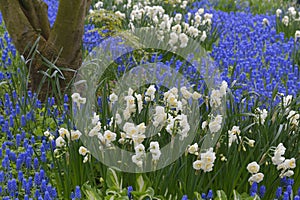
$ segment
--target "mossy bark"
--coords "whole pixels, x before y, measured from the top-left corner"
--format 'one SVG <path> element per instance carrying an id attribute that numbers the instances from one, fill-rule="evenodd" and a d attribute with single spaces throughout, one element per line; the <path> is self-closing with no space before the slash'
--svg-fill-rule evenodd
<path id="1" fill-rule="evenodd" d="M 91 3 L 91 0 L 60 0 L 56 21 L 51 29 L 48 17 L 48 5 L 41 0 L 0 0 L 0 9 L 7 29 L 17 50 L 26 58 L 30 58 L 29 52 L 39 37 L 37 48 L 38 55 L 34 57 L 33 65 L 30 71 L 31 82 L 30 86 L 33 91 L 37 91 L 42 79 L 44 75 L 39 72 L 48 70 L 48 67 L 42 60 L 43 57 L 52 62 L 56 60 L 55 65 L 59 68 L 61 67 L 75 70 L 79 68 L 82 62 L 82 51 L 81 53 L 82 38 L 84 31 L 84 27 L 85 17 Z M 74 72 L 64 71 L 65 80 L 60 80 L 61 89 L 60 92 L 65 92 L 67 86 L 74 76 Z M 47 93 L 48 88 L 48 84 L 44 84 L 41 89 L 39 96 L 43 99 Z"/>

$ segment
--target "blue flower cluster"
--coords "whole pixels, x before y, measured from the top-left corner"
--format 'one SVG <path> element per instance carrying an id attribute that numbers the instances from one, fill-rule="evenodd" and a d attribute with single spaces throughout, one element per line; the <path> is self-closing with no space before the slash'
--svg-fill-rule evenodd
<path id="1" fill-rule="evenodd" d="M 299 93 L 300 79 L 298 66 L 294 66 L 291 58 L 292 50 L 294 46 L 294 42 L 292 38 L 286 42 L 283 34 L 276 34 L 276 27 L 275 16 L 259 15 L 253 16 L 249 13 L 235 13 L 214 12 L 214 21 L 220 21 L 222 25 L 221 29 L 223 33 L 227 33 L 221 35 L 219 42 L 214 47 L 211 56 L 215 59 L 216 63 L 221 69 L 223 79 L 230 83 L 236 82 L 239 87 L 235 92 L 235 97 L 237 101 L 241 100 L 244 91 L 255 92 L 259 94 L 262 98 L 271 99 L 274 91 L 278 90 L 279 93 L 288 94 L 295 96 Z M 268 24 L 263 24 L 264 17 L 268 20 Z"/>
<path id="2" fill-rule="evenodd" d="M 5 199 L 30 199 L 34 198 L 39 199 L 55 199 L 57 196 L 57 190 L 50 183 L 50 181 L 46 174 L 45 169 L 47 159 L 46 154 L 51 148 L 51 144 L 47 142 L 44 137 L 37 137 L 32 133 L 29 132 L 26 127 L 29 123 L 35 121 L 35 114 L 33 108 L 27 112 L 23 112 L 25 103 L 28 102 L 29 97 L 34 98 L 31 92 L 28 92 L 28 98 L 19 98 L 13 90 L 12 94 L 6 93 L 3 98 L 0 99 L 0 104 L 4 115 L 0 115 L 0 123 L 1 133 L 0 140 L 2 144 L 0 151 L 0 159 L 2 167 L 0 173 L 0 195 Z M 35 106 L 39 106 L 39 102 Z"/>
<path id="3" fill-rule="evenodd" d="M 293 191 L 294 179 L 286 178 L 286 177 L 282 179 L 281 178 L 281 183 L 279 187 L 277 188 L 275 196 L 276 199 L 281 199 L 286 200 L 293 199 L 292 197 L 294 196 L 294 200 L 300 200 L 300 188 L 298 188 L 298 191 L 294 194 Z"/>
<path id="4" fill-rule="evenodd" d="M 13 44 L 12 45 L 12 40 L 9 36 L 8 32 L 6 30 L 2 36 L 0 34 L 0 52 L 1 56 L 0 67 L 1 71 L 2 71 L 6 70 L 8 66 L 9 66 L 12 64 L 12 60 L 15 58 L 16 54 L 16 50 Z M 1 25 L 2 21 L 0 21 L 0 27 L 1 29 Z M 1 16 L 0 19 L 1 20 L 2 20 Z"/>
<path id="5" fill-rule="evenodd" d="M 41 125 L 36 125 L 39 120 L 39 115 L 43 116 L 45 112 L 41 110 L 41 102 L 36 99 L 36 95 L 29 91 L 27 95 L 22 97 L 18 96 L 14 90 L 11 94 L 7 93 L 2 97 L 0 97 L 0 105 L 2 111 L 0 115 L 0 131 L 1 129 L 0 141 L 2 145 L 0 148 L 0 160 L 1 164 L 0 177 L 0 196 L 4 199 L 57 199 L 58 197 L 57 189 L 53 187 L 47 173 L 54 166 L 47 157 L 55 147 L 55 141 L 48 141 L 45 136 L 41 136 L 40 132 L 37 137 L 35 127 L 39 127 Z M 59 114 L 53 97 L 48 99 L 48 107 L 45 114 L 49 116 L 56 116 L 58 123 L 62 123 L 68 111 L 68 97 L 64 96 L 65 108 L 64 112 L 60 116 Z M 80 188 L 78 185 L 72 195 L 71 193 L 70 199 L 81 199 L 81 193 Z"/>
<path id="6" fill-rule="evenodd" d="M 44 1 L 48 6 L 48 16 L 50 24 L 51 28 L 52 27 L 55 21 L 58 9 L 59 1 L 55 0 L 44 0 Z"/>

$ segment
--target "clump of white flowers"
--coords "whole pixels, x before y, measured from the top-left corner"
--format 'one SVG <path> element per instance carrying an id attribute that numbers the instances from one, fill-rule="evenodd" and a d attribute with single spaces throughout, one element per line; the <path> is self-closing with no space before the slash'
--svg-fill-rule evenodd
<path id="1" fill-rule="evenodd" d="M 99 151 L 114 150 L 116 145 L 121 145 L 126 148 L 134 149 L 131 155 L 131 161 L 137 166 L 142 168 L 147 158 L 152 158 L 152 164 L 157 165 L 162 154 L 160 149 L 160 145 L 158 141 L 151 141 L 148 148 L 144 147 L 148 140 L 147 138 L 153 138 L 148 136 L 148 131 L 154 130 L 159 132 L 156 137 L 162 135 L 170 140 L 172 145 L 177 136 L 180 142 L 188 137 L 191 129 L 189 122 L 191 107 L 196 102 L 203 97 L 199 92 L 189 90 L 185 85 L 179 89 L 175 87 L 163 92 L 159 90 L 156 85 L 150 85 L 146 88 L 144 93 L 139 93 L 130 88 L 128 90 L 124 96 L 119 96 L 114 93 L 110 94 L 108 99 L 109 109 L 113 111 L 116 107 L 124 109 L 116 112 L 105 125 L 101 124 L 99 115 L 95 112 L 91 118 L 91 126 L 86 131 L 86 135 L 93 140 L 97 140 Z M 200 158 L 193 165 L 195 169 L 200 169 L 206 172 L 212 171 L 216 157 L 212 147 L 205 152 L 201 153 L 197 143 L 188 147 L 187 152 Z M 221 114 L 215 116 L 211 116 L 207 125 L 211 133 L 215 133 L 220 131 L 223 118 Z M 135 118 L 139 118 L 149 106 L 153 106 L 154 111 L 146 111 L 152 114 L 146 121 L 142 121 L 136 122 Z M 222 98 L 226 95 L 227 83 L 223 82 L 220 89 L 216 90 Z M 75 130 L 68 134 L 67 130 L 61 129 L 61 135 L 70 135 L 70 139 L 79 138 Z M 91 153 L 85 147 L 81 147 L 79 153 L 85 157 L 84 162 L 87 162 L 89 157 L 86 156 Z M 65 143 L 62 136 L 58 142 L 62 147 Z M 201 162 L 201 167 L 196 168 Z M 151 154 L 151 157 L 148 157 L 147 153 Z M 160 91 L 161 95 L 156 94 Z M 179 21 L 180 16 L 177 16 Z"/>
<path id="2" fill-rule="evenodd" d="M 72 102 L 76 104 L 79 109 L 80 107 L 81 104 L 85 104 L 86 102 L 86 98 L 81 97 L 79 93 L 74 93 L 71 95 L 72 101 Z"/>
<path id="3" fill-rule="evenodd" d="M 166 123 L 167 117 L 167 113 L 165 112 L 165 108 L 162 106 L 156 106 L 155 111 L 155 113 L 153 119 L 153 124 L 156 128 L 157 127 L 160 125 L 164 125 Z"/>
<path id="4" fill-rule="evenodd" d="M 277 23 L 279 23 L 279 30 L 280 32 L 284 32 L 285 34 L 288 38 L 293 36 L 295 30 L 294 27 L 298 27 L 299 25 L 298 26 L 300 19 L 300 12 L 296 12 L 298 11 L 294 8 L 296 7 L 289 7 L 287 11 L 285 11 L 285 14 L 281 18 L 283 12 L 281 9 L 277 9 L 276 13 L 277 19 Z M 294 37 L 296 43 L 300 36 L 300 31 L 298 30 L 296 30 Z M 282 25 L 280 24 L 281 22 L 282 24 Z"/>
<path id="5" fill-rule="evenodd" d="M 201 8 L 194 14 L 190 13 L 186 13 L 166 14 L 165 8 L 160 5 L 156 5 L 158 2 L 155 3 L 150 1 L 140 2 L 134 2 L 130 1 L 124 2 L 120 0 L 114 2 L 112 9 L 115 13 L 115 15 L 122 19 L 129 19 L 128 26 L 133 32 L 142 25 L 148 28 L 154 28 L 157 30 L 155 33 L 158 39 L 162 41 L 166 40 L 172 49 L 175 50 L 178 48 L 183 48 L 187 47 L 189 41 L 189 37 L 195 38 L 202 42 L 206 40 L 208 31 L 210 31 L 212 22 L 213 15 L 209 13 L 205 13 L 205 9 Z M 174 1 L 173 5 L 185 9 L 189 1 Z M 103 10 L 103 3 L 99 1 L 99 2 L 95 4 L 95 10 L 99 11 Z M 91 14 L 96 12 L 94 10 L 90 10 Z"/>
<path id="6" fill-rule="evenodd" d="M 166 127 L 166 131 L 172 136 L 174 136 L 174 134 L 179 134 L 180 136 L 180 138 L 178 139 L 182 140 L 189 135 L 188 134 L 188 133 L 190 129 L 190 126 L 188 122 L 187 116 L 183 114 L 179 115 L 178 114 L 175 118 L 170 115 L 168 119 L 168 124 Z"/>
<path id="7" fill-rule="evenodd" d="M 132 156 L 132 162 L 136 164 L 138 167 L 142 167 L 143 165 L 143 160 L 145 156 L 145 148 L 143 144 L 141 144 L 137 145 L 134 149 L 135 149 L 135 155 Z"/>
<path id="8" fill-rule="evenodd" d="M 44 132 L 44 136 L 45 136 L 51 141 L 53 141 L 55 137 L 53 137 L 55 136 L 51 134 L 49 130 L 48 130 Z"/>
<path id="9" fill-rule="evenodd" d="M 275 166 L 277 166 L 277 170 L 281 170 L 281 172 L 279 176 L 282 178 L 285 177 L 289 177 L 295 174 L 294 173 L 292 169 L 294 169 L 296 166 L 296 162 L 295 158 L 287 159 L 283 156 L 285 153 L 286 148 L 284 146 L 281 142 L 274 150 L 274 154 L 272 158 L 272 161 Z"/>
<path id="10" fill-rule="evenodd" d="M 213 170 L 214 162 L 216 158 L 215 153 L 214 151 L 213 153 L 213 148 L 211 148 L 205 152 L 200 154 L 200 159 L 197 160 L 193 162 L 193 168 L 196 170 L 203 170 L 205 172 L 209 172 Z M 193 154 L 197 155 L 194 153 L 193 153 Z"/>
<path id="11" fill-rule="evenodd" d="M 282 19 L 282 23 L 286 26 L 290 25 L 289 24 L 289 17 L 288 16 L 284 16 Z"/>
<path id="12" fill-rule="evenodd" d="M 229 141 L 228 143 L 229 147 L 231 146 L 233 142 L 234 142 L 238 143 L 239 141 L 240 139 L 241 141 L 241 137 L 239 136 L 241 132 L 239 126 L 233 126 L 231 130 L 228 130 Z"/>
<path id="13" fill-rule="evenodd" d="M 221 105 L 222 99 L 225 95 L 226 97 L 226 93 L 228 86 L 228 85 L 226 81 L 222 81 L 222 85 L 221 83 L 220 89 L 213 89 L 210 96 L 210 105 L 215 108 L 219 107 Z"/>
<path id="14" fill-rule="evenodd" d="M 293 99 L 293 96 L 291 95 L 286 95 L 288 96 L 284 96 L 283 99 L 283 104 L 284 108 L 288 108 L 286 107 L 290 106 L 291 103 Z"/>
<path id="15" fill-rule="evenodd" d="M 264 174 L 260 172 L 259 171 L 260 167 L 257 162 L 252 162 L 248 164 L 247 167 L 248 172 L 252 174 L 250 178 L 249 177 L 248 182 L 250 182 L 251 185 L 254 182 L 258 183 L 262 181 L 264 177 Z"/>
<path id="16" fill-rule="evenodd" d="M 299 113 L 293 110 L 291 110 L 288 115 L 287 118 L 287 120 L 289 120 L 290 125 L 293 126 L 297 127 L 299 123 L 299 119 L 300 117 Z"/>
<path id="17" fill-rule="evenodd" d="M 69 142 L 77 140 L 81 137 L 82 133 L 78 130 L 71 130 L 71 131 L 70 133 L 67 129 L 63 128 L 61 128 L 57 131 L 59 132 L 59 136 L 56 140 L 56 147 L 61 147 L 65 146 L 66 142 L 66 140 Z"/>
<path id="18" fill-rule="evenodd" d="M 277 9 L 276 12 L 276 16 L 279 17 L 281 16 L 282 12 L 282 10 L 281 9 Z"/>
<path id="19" fill-rule="evenodd" d="M 123 127 L 123 130 L 125 134 L 125 138 L 126 138 L 134 142 L 134 146 L 136 146 L 142 143 L 146 137 L 145 135 L 146 127 L 144 123 L 144 122 L 136 126 L 134 123 L 126 122 Z"/>
<path id="20" fill-rule="evenodd" d="M 160 146 L 159 148 L 159 143 L 156 141 L 154 141 L 150 143 L 150 152 L 152 155 L 152 160 L 154 161 L 158 161 L 161 155 Z"/>
<path id="21" fill-rule="evenodd" d="M 187 151 L 188 149 L 188 153 L 193 154 L 197 156 L 200 154 L 198 152 L 199 148 L 197 143 L 192 144 L 194 145 L 189 145 Z"/>
<path id="22" fill-rule="evenodd" d="M 156 89 L 154 85 L 150 85 L 146 92 L 145 93 L 145 97 L 146 95 L 145 100 L 146 101 L 153 101 L 155 97 L 155 95 Z"/>
<path id="23" fill-rule="evenodd" d="M 255 110 L 256 114 L 256 118 L 257 122 L 261 124 L 262 125 L 264 125 L 266 119 L 268 115 L 268 111 L 265 109 L 261 110 L 260 108 L 256 108 Z"/>
<path id="24" fill-rule="evenodd" d="M 295 35 L 295 42 L 299 41 L 297 40 L 300 39 L 300 30 L 296 30 Z"/>
<path id="25" fill-rule="evenodd" d="M 263 18 L 262 24 L 268 26 L 269 26 L 269 20 L 267 18 Z"/>
<path id="26" fill-rule="evenodd" d="M 86 147 L 82 146 L 80 146 L 79 150 L 78 150 L 80 155 L 82 155 L 84 157 L 83 162 L 84 163 L 86 163 L 88 161 L 89 157 L 89 153 L 90 153 L 88 149 Z"/>
<path id="27" fill-rule="evenodd" d="M 221 130 L 222 124 L 222 119 L 223 119 L 222 115 L 217 115 L 214 119 L 210 121 L 208 125 L 209 127 L 210 132 L 212 133 L 216 133 Z"/>
<path id="28" fill-rule="evenodd" d="M 100 147 L 99 145 L 100 150 L 104 148 L 102 147 L 111 147 L 112 145 L 111 143 L 115 141 L 116 141 L 117 134 L 109 130 L 105 130 L 103 135 L 100 131 L 97 136 L 99 140 L 101 143 Z"/>

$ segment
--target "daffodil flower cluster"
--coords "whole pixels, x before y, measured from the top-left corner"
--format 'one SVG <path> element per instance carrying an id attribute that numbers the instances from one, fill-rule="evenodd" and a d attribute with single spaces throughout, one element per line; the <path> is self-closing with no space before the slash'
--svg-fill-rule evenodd
<path id="1" fill-rule="evenodd" d="M 250 182 L 250 184 L 255 183 L 253 182 L 258 183 L 262 181 L 264 177 L 264 174 L 260 172 L 259 171 L 260 167 L 257 162 L 252 162 L 248 164 L 247 167 L 248 172 L 252 174 L 250 178 L 249 177 L 248 182 Z"/>
<path id="2" fill-rule="evenodd" d="M 179 46 L 179 48 L 184 48 L 188 46 L 189 37 L 196 38 L 201 42 L 205 42 L 207 35 L 211 28 L 212 20 L 213 15 L 209 13 L 205 13 L 205 9 L 201 8 L 194 14 L 190 13 L 182 13 L 178 12 L 173 15 L 166 14 L 165 8 L 160 5 L 157 5 L 161 2 L 136 2 L 128 1 L 126 2 L 120 1 L 117 3 L 115 3 L 112 9 L 115 13 L 115 15 L 125 20 L 128 19 L 128 27 L 133 31 L 137 28 L 145 27 L 149 27 L 154 28 L 159 31 L 156 32 L 158 39 L 162 41 L 166 39 L 172 50 L 176 50 Z M 176 2 L 177 6 L 184 9 L 187 5 L 189 1 L 185 1 L 181 2 Z M 99 2 L 95 4 L 95 8 L 102 11 L 103 3 L 99 1 Z M 94 10 L 90 10 L 90 13 L 94 13 Z M 165 38 L 166 34 L 168 35 L 168 38 Z"/>
<path id="3" fill-rule="evenodd" d="M 123 112 L 124 119 L 127 120 L 130 118 L 131 114 L 135 113 L 138 109 L 138 113 L 140 113 L 143 107 L 142 95 L 140 94 L 133 93 L 134 91 L 130 88 L 129 87 L 128 94 L 125 98 L 124 98 L 126 102 L 126 108 Z M 135 99 L 137 99 L 137 107 L 136 104 Z"/>
<path id="4" fill-rule="evenodd" d="M 290 22 L 291 24 L 290 19 L 297 21 L 299 21 L 300 19 L 300 18 L 297 18 L 297 12 L 295 8 L 293 7 L 289 7 L 287 12 L 287 16 L 286 14 L 282 19 L 282 23 L 286 26 L 289 26 Z M 282 10 L 281 9 L 277 9 L 276 12 L 276 16 L 279 17 L 281 16 L 282 12 Z M 300 16 L 300 12 L 299 11 L 298 16 Z"/>
<path id="5" fill-rule="evenodd" d="M 216 158 L 215 153 L 214 151 L 213 153 L 213 148 L 211 148 L 204 153 L 200 153 L 200 159 L 197 160 L 193 162 L 193 168 L 196 170 L 200 170 L 200 169 L 204 171 L 205 172 L 209 172 L 213 170 L 214 162 Z M 193 146 L 189 147 L 189 151 L 191 151 L 196 155 L 195 151 L 197 147 L 198 146 L 194 144 Z"/>
<path id="6" fill-rule="evenodd" d="M 84 156 L 83 163 L 86 163 L 88 161 L 90 152 L 89 151 L 86 147 L 82 146 L 79 148 L 79 154 L 83 156 Z"/>
<path id="7" fill-rule="evenodd" d="M 299 123 L 299 119 L 300 117 L 299 113 L 293 110 L 291 110 L 288 115 L 287 118 L 287 119 L 291 125 L 292 126 L 293 126 L 297 127 Z"/>
<path id="8" fill-rule="evenodd" d="M 266 119 L 268 115 L 268 111 L 265 109 L 261 110 L 260 108 L 256 108 L 255 110 L 256 114 L 256 119 L 257 123 L 262 124 L 260 125 L 264 125 Z"/>
<path id="9" fill-rule="evenodd" d="M 86 98 L 81 97 L 79 93 L 73 93 L 71 97 L 74 104 L 75 103 L 79 109 L 80 107 L 81 104 L 85 104 L 86 102 Z"/>
<path id="10" fill-rule="evenodd" d="M 143 166 L 143 162 L 147 151 L 143 143 L 146 139 L 146 130 L 148 126 L 153 128 L 159 132 L 162 131 L 169 134 L 163 136 L 174 138 L 175 136 L 179 136 L 179 140 L 182 140 L 187 137 L 190 129 L 189 121 L 188 117 L 185 113 L 192 101 L 197 101 L 203 96 L 197 92 L 191 92 L 185 87 L 181 87 L 180 90 L 174 87 L 163 93 L 162 98 L 157 100 L 157 89 L 155 85 L 151 85 L 146 89 L 144 94 L 139 94 L 131 88 L 128 89 L 125 96 L 121 97 L 113 93 L 109 97 L 110 109 L 114 111 L 116 107 L 120 108 L 120 106 L 124 101 L 124 111 L 117 110 L 107 126 L 102 126 L 98 115 L 94 113 L 93 117 L 91 118 L 92 126 L 88 132 L 88 136 L 91 137 L 97 136 L 100 142 L 99 150 L 112 147 L 115 140 L 119 144 L 125 146 L 132 146 L 135 152 L 132 156 L 132 162 L 141 167 Z M 150 104 L 154 109 L 153 115 L 149 117 L 147 121 L 136 124 L 130 119 L 138 116 L 144 109 L 148 109 Z M 151 141 L 150 144 L 149 150 L 152 156 L 152 161 L 157 163 L 161 155 L 160 146 L 158 141 Z M 89 151 L 82 147 L 80 150 L 81 155 Z M 111 131 L 113 130 L 118 130 L 115 132 Z M 160 137 L 160 133 L 156 135 Z"/>
<path id="11" fill-rule="evenodd" d="M 229 141 L 228 143 L 229 147 L 231 146 L 233 142 L 239 143 L 239 141 L 241 141 L 240 133 L 241 133 L 239 126 L 233 126 L 231 130 L 228 130 Z"/>
<path id="12" fill-rule="evenodd" d="M 222 100 L 222 98 L 226 95 L 226 91 L 228 87 L 228 85 L 226 81 L 222 81 L 222 85 L 221 83 L 220 89 L 213 89 L 210 96 L 210 105 L 215 108 L 216 108 L 220 107 Z"/>
<path id="13" fill-rule="evenodd" d="M 132 162 L 136 164 L 138 167 L 142 167 L 143 165 L 143 159 L 145 158 L 146 154 L 145 148 L 143 144 L 139 144 L 133 149 L 135 150 L 135 154 L 132 157 Z M 151 142 L 150 143 L 150 147 L 149 147 L 151 155 L 152 155 L 152 160 L 153 162 L 157 162 L 159 159 L 161 155 L 160 146 L 159 148 L 159 143 L 157 141 L 153 141 Z"/>
<path id="14" fill-rule="evenodd" d="M 293 169 L 296 167 L 296 163 L 295 158 L 287 159 L 283 156 L 285 153 L 286 148 L 284 146 L 281 142 L 276 148 L 275 147 L 273 158 L 272 156 L 272 161 L 275 166 L 277 166 L 277 170 L 281 170 L 281 172 L 279 176 L 282 178 L 285 177 L 289 177 L 295 174 L 294 173 L 292 169 Z"/>
<path id="15" fill-rule="evenodd" d="M 64 128 L 61 128 L 57 131 L 59 132 L 59 136 L 60 137 L 56 138 L 55 143 L 56 143 L 56 147 L 60 148 L 65 146 L 66 144 L 66 139 L 69 142 L 77 140 L 81 137 L 82 133 L 78 130 L 71 130 L 69 133 L 69 130 Z"/>

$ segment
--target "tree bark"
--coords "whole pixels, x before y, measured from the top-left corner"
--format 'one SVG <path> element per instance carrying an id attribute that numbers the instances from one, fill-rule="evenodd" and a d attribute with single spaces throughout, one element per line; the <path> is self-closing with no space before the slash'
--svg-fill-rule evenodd
<path id="1" fill-rule="evenodd" d="M 7 29 L 17 50 L 26 58 L 30 59 L 29 52 L 38 38 L 37 55 L 32 63 L 32 68 L 30 69 L 31 87 L 33 91 L 37 92 L 39 86 L 44 75 L 40 71 L 46 71 L 50 67 L 45 63 L 45 59 L 52 62 L 57 61 L 53 64 L 59 68 L 67 68 L 77 70 L 80 66 L 82 62 L 82 51 L 81 53 L 82 38 L 84 31 L 84 27 L 85 17 L 90 6 L 92 0 L 59 0 L 59 7 L 56 20 L 52 29 L 51 30 L 48 15 L 48 6 L 41 0 L 0 0 L 0 9 Z M 72 79 L 74 75 L 74 72 L 62 70 L 65 80 L 60 79 L 61 91 L 59 92 L 66 92 L 66 87 Z M 43 99 L 45 98 L 48 90 L 48 84 L 44 83 L 38 96 Z"/>

